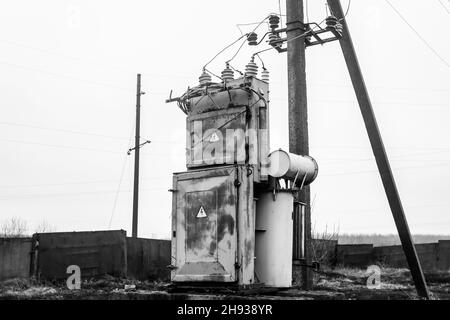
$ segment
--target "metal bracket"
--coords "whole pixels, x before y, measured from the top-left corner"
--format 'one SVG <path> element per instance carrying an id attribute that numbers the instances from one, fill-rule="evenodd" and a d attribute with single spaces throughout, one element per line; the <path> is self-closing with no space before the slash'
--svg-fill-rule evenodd
<path id="1" fill-rule="evenodd" d="M 321 268 L 320 262 L 316 261 L 314 261 L 310 264 L 302 263 L 296 264 L 303 267 L 311 268 L 315 271 L 320 271 L 320 266 Z"/>
<path id="2" fill-rule="evenodd" d="M 146 140 L 146 141 L 137 146 L 137 148 L 141 148 L 144 145 L 148 143 L 152 143 L 151 142 L 150 140 Z M 130 155 L 132 151 L 136 149 L 136 147 L 132 147 L 134 148 L 130 148 L 127 152 L 128 155 Z"/>

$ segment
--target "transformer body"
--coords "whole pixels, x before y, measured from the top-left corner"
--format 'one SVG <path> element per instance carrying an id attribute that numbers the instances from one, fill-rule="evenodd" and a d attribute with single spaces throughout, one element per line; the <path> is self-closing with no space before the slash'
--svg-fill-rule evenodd
<path id="1" fill-rule="evenodd" d="M 186 121 L 187 133 L 187 169 L 204 167 L 237 164 L 249 164 L 255 167 L 254 178 L 256 182 L 267 181 L 267 174 L 263 171 L 267 164 L 267 158 L 269 151 L 269 121 L 268 110 L 269 92 L 267 83 L 254 77 L 245 77 L 229 81 L 225 85 L 212 85 L 193 92 L 191 97 L 186 101 L 189 111 Z"/>
<path id="2" fill-rule="evenodd" d="M 252 62 L 246 67 L 246 75 L 234 80 L 229 66 L 222 73 L 224 77 L 222 83 L 212 83 L 210 75 L 204 71 L 200 78 L 200 85 L 190 89 L 176 100 L 181 110 L 186 113 L 186 163 L 187 171 L 173 174 L 172 232 L 172 264 L 171 279 L 174 284 L 199 283 L 210 283 L 246 286 L 262 282 L 269 286 L 289 287 L 292 282 L 292 220 L 294 200 L 292 190 L 281 190 L 278 179 L 292 179 L 291 170 L 304 174 L 312 170 L 304 167 L 303 162 L 292 162 L 280 161 L 270 161 L 269 126 L 269 82 L 256 78 L 257 66 Z M 302 184 L 311 182 L 315 176 L 310 179 L 302 179 Z M 268 172 L 280 173 L 278 177 L 271 177 Z M 284 175 L 285 170 L 290 176 Z"/>

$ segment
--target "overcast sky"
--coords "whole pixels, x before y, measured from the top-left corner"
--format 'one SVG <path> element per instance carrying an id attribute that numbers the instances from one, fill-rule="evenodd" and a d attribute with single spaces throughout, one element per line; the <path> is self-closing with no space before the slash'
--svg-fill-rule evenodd
<path id="1" fill-rule="evenodd" d="M 270 13 L 279 11 L 277 0 L 239 1 L 106 1 L 18 0 L 1 2 L 0 14 L 0 220 L 16 217 L 26 220 L 31 231 L 44 220 L 60 231 L 122 229 L 131 234 L 133 155 L 126 156 L 134 126 L 136 73 L 142 73 L 143 90 L 147 93 L 142 99 L 142 137 L 154 141 L 142 149 L 139 235 L 143 237 L 169 237 L 170 231 L 172 172 L 184 171 L 185 115 L 173 104 L 163 103 L 172 88 L 177 96 L 188 87 L 196 85 L 203 65 L 222 48 L 241 35 L 235 24 L 258 22 Z M 450 42 L 447 34 L 450 8 L 449 1 L 389 0 L 429 45 L 425 44 L 384 0 L 353 0 L 347 19 L 412 232 L 450 234 Z M 335 42 L 307 49 L 307 69 L 310 146 L 310 153 L 319 163 L 319 176 L 312 185 L 313 219 L 316 231 L 338 228 L 341 233 L 393 233 L 395 228 L 339 45 Z M 271 149 L 288 147 L 287 82 L 286 56 L 272 50 L 261 55 L 271 75 Z M 326 17 L 325 1 L 308 1 L 308 20 L 319 22 Z M 210 70 L 219 73 L 238 47 L 233 47 L 210 64 Z M 242 70 L 256 48 L 245 46 L 232 63 Z M 243 32 L 251 31 L 254 26 L 240 26 Z M 345 10 L 348 1 L 341 2 Z M 284 0 L 280 10 L 285 11 Z"/>

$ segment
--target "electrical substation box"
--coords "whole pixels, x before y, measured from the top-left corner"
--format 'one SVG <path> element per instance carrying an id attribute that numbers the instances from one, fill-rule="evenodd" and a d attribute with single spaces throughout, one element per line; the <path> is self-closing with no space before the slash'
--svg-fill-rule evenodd
<path id="1" fill-rule="evenodd" d="M 207 86 L 195 88 L 188 92 L 188 97 L 185 101 L 188 116 L 186 121 L 187 129 L 187 168 L 190 169 L 203 167 L 236 164 L 252 164 L 256 170 L 254 176 L 255 182 L 268 181 L 264 169 L 267 165 L 267 156 L 269 152 L 269 117 L 268 112 L 269 92 L 267 83 L 254 77 L 242 77 L 223 84 L 211 84 Z"/>
<path id="2" fill-rule="evenodd" d="M 226 283 L 235 282 L 242 285 L 254 283 L 254 235 L 255 211 L 253 197 L 253 170 L 248 166 L 231 165 L 218 168 L 206 168 L 174 174 L 173 181 L 172 238 L 172 271 L 171 278 L 173 282 L 221 282 Z"/>
<path id="3" fill-rule="evenodd" d="M 261 73 L 261 80 L 257 78 L 257 66 L 252 59 L 246 66 L 245 76 L 234 80 L 233 71 L 228 64 L 222 72 L 221 83 L 212 82 L 212 76 L 204 69 L 199 79 L 199 85 L 189 89 L 178 98 L 169 97 L 168 102 L 177 102 L 178 106 L 186 115 L 186 129 L 187 171 L 173 174 L 172 225 L 172 243 L 171 281 L 179 285 L 218 283 L 243 287 L 263 283 L 268 286 L 287 287 L 291 286 L 292 264 L 292 222 L 294 199 L 291 188 L 282 190 L 277 179 L 293 180 L 288 188 L 310 184 L 317 174 L 317 165 L 312 158 L 293 155 L 280 150 L 270 153 L 269 134 L 269 95 L 268 72 L 265 67 Z"/>

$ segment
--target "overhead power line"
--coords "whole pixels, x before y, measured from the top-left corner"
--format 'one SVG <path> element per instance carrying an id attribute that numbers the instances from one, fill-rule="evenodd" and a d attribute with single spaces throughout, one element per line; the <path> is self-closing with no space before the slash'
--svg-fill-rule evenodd
<path id="1" fill-rule="evenodd" d="M 349 12 L 351 4 L 351 0 L 349 0 L 348 3 L 348 5 L 345 13 L 344 18 L 346 18 Z"/>
<path id="2" fill-rule="evenodd" d="M 124 158 L 121 170 L 120 177 L 116 193 L 113 204 L 112 212 L 109 221 L 108 229 L 112 228 L 111 227 L 112 221 L 116 210 L 117 202 L 123 179 L 125 171 L 127 161 L 128 157 L 128 154 L 124 156 Z M 131 144 L 133 136 L 133 132 L 135 128 L 133 125 L 128 140 L 128 148 Z"/>
<path id="3" fill-rule="evenodd" d="M 127 138 L 123 137 L 106 135 L 104 134 L 94 133 L 79 131 L 67 129 L 54 128 L 50 127 L 45 127 L 36 125 L 24 124 L 12 122 L 5 122 L 1 121 L 0 125 L 12 126 L 16 126 L 29 128 L 48 131 L 52 131 L 68 133 L 78 135 L 95 136 L 105 138 L 114 139 L 127 140 Z"/>
<path id="4" fill-rule="evenodd" d="M 412 166 L 402 167 L 392 168 L 393 171 L 403 170 L 407 170 L 421 168 L 432 168 L 436 167 L 449 166 L 450 164 L 450 160 L 449 162 L 445 162 L 441 163 L 424 165 Z M 361 170 L 363 171 L 344 172 L 329 174 L 323 174 L 320 176 L 349 176 L 358 174 L 373 173 L 379 173 L 379 171 L 377 170 Z"/>
<path id="5" fill-rule="evenodd" d="M 66 59 L 82 62 L 86 62 L 93 66 L 97 67 L 100 65 L 102 65 L 109 70 L 114 69 L 120 72 L 129 74 L 130 75 L 135 73 L 123 68 L 117 66 L 113 64 L 109 65 L 104 64 L 102 61 L 95 60 L 68 55 L 61 52 L 58 52 L 47 49 L 42 48 L 28 45 L 28 44 L 19 43 L 14 41 L 4 39 L 0 39 L 0 42 L 10 45 L 27 49 L 40 52 L 49 55 L 57 56 Z"/>
<path id="6" fill-rule="evenodd" d="M 407 20 L 393 5 L 389 0 L 385 0 L 388 4 L 396 13 L 407 25 L 423 43 L 448 67 L 450 67 L 450 64 L 433 48 L 419 33 Z"/>
<path id="7" fill-rule="evenodd" d="M 18 143 L 23 144 L 40 146 L 54 148 L 58 148 L 78 150 L 83 150 L 96 152 L 113 154 L 122 155 L 124 154 L 124 152 L 94 148 L 65 145 L 51 144 L 50 144 L 38 142 L 19 140 L 13 139 L 6 139 L 0 138 L 0 141 L 12 143 Z M 156 157 L 169 157 L 174 155 L 172 154 L 165 154 L 159 153 L 161 154 L 143 154 L 143 156 Z"/>
<path id="8" fill-rule="evenodd" d="M 440 4 L 444 9 L 447 13 L 448 14 L 450 14 L 450 11 L 447 7 L 443 2 L 442 0 L 438 0 L 438 1 Z"/>
<path id="9" fill-rule="evenodd" d="M 94 136 L 104 138 L 122 140 L 128 140 L 128 138 L 120 136 L 115 136 L 99 133 L 88 132 L 68 129 L 55 128 L 36 125 L 32 124 L 28 124 L 12 122 L 6 122 L 2 121 L 4 122 L 0 122 L 0 125 L 11 126 L 23 127 L 40 130 L 49 131 L 59 132 L 78 135 Z M 181 141 L 161 140 L 153 140 L 152 138 L 152 143 L 176 144 L 185 144 Z"/>
<path id="10" fill-rule="evenodd" d="M 114 194 L 118 191 L 114 190 L 107 190 L 103 191 L 93 191 L 77 192 L 65 193 L 31 194 L 22 194 L 12 195 L 0 196 L 0 200 L 26 199 L 54 197 L 60 197 L 83 196 L 91 196 L 101 194 Z M 140 189 L 143 191 L 148 191 L 169 190 L 163 187 L 157 188 L 146 188 Z M 132 190 L 121 190 L 120 193 L 128 193 L 132 192 Z"/>
<path id="11" fill-rule="evenodd" d="M 95 81 L 83 79 L 64 74 L 48 71 L 33 67 L 20 65 L 4 61 L 0 61 L 0 64 L 6 65 L 11 67 L 18 68 L 35 72 L 37 72 L 49 75 L 55 77 L 64 78 L 80 82 L 83 82 L 91 84 L 98 86 L 101 86 L 111 88 L 115 88 L 113 89 L 124 91 L 128 93 L 130 92 L 134 92 L 132 88 L 127 88 L 111 84 L 103 83 Z"/>
<path id="12" fill-rule="evenodd" d="M 99 184 L 116 183 L 119 181 L 117 180 L 107 179 L 105 180 L 100 180 L 78 181 L 66 182 L 56 183 L 58 182 L 52 183 L 37 184 L 17 185 L 0 185 L 0 189 L 8 189 L 31 188 L 45 188 L 65 186 L 73 186 L 82 185 Z M 143 180 L 160 180 L 167 179 L 164 177 L 149 177 L 145 178 L 140 178 Z M 127 181 L 131 179 L 126 179 L 123 181 Z"/>

